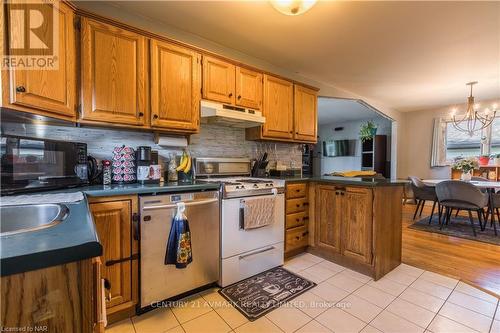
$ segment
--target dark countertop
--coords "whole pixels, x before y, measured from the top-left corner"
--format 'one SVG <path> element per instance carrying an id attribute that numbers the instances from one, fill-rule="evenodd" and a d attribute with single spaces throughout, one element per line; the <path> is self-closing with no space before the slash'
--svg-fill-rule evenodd
<path id="1" fill-rule="evenodd" d="M 65 220 L 54 226 L 44 229 L 4 236 L 0 240 L 0 254 L 1 276 L 5 276 L 67 263 L 99 256 L 102 254 L 102 247 L 98 239 L 94 224 L 89 211 L 86 199 L 77 202 L 64 204 L 69 208 L 69 214 Z"/>
<path id="2" fill-rule="evenodd" d="M 321 176 L 319 177 L 292 177 L 278 178 L 284 180 L 288 183 L 307 182 L 328 183 L 346 185 L 365 186 L 369 187 L 382 186 L 402 186 L 408 183 L 408 181 L 402 180 L 396 180 L 376 178 L 369 177 L 365 178 L 351 177 L 327 176 Z"/>
<path id="3" fill-rule="evenodd" d="M 48 267 L 100 256 L 103 248 L 99 242 L 95 227 L 89 209 L 87 199 L 78 202 L 66 204 L 69 209 L 69 215 L 64 221 L 52 227 L 36 231 L 22 233 L 1 237 L 0 242 L 0 256 L 1 276 L 9 275 Z M 82 192 L 87 196 L 101 196 L 124 195 L 159 193 L 173 193 L 189 191 L 218 190 L 221 183 L 212 183 L 196 182 L 192 184 L 181 184 L 173 183 L 140 185 L 142 184 L 112 185 L 105 186 L 101 185 L 81 187 L 70 189 L 32 194 Z"/>

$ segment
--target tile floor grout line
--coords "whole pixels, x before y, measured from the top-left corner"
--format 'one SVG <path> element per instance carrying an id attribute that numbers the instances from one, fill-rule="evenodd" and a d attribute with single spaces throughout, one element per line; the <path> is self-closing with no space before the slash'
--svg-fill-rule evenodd
<path id="1" fill-rule="evenodd" d="M 443 303 L 435 314 L 430 322 L 425 329 L 427 331 L 433 332 L 428 328 L 439 314 L 441 310 L 444 306 L 453 292 L 456 288 L 457 285 L 458 287 L 458 282 L 454 288 L 453 288 L 451 292 Z M 468 327 L 467 325 L 464 325 L 456 321 L 444 316 L 445 318 L 461 325 Z"/>
<path id="2" fill-rule="evenodd" d="M 494 318 L 496 311 L 494 311 L 493 317 L 491 317 L 488 315 L 487 315 L 484 313 L 479 312 L 474 309 L 467 308 L 463 306 L 452 301 L 448 301 L 451 303 L 455 305 L 459 306 L 468 310 L 484 316 L 489 317 L 494 319 Z M 453 288 L 452 295 L 454 291 L 455 292 L 460 293 L 460 292 L 461 291 L 457 291 L 454 289 Z M 483 301 L 490 304 L 495 304 L 482 300 Z M 471 295 L 466 295 L 468 296 L 470 296 Z M 471 297 L 473 297 L 472 295 Z M 476 299 L 478 299 L 477 297 Z M 479 300 L 481 300 L 480 298 Z M 461 293 L 462 294 L 464 293 Z M 451 294 L 450 295 L 451 297 Z M 467 294 L 464 294 L 465 295 Z M 495 308 L 496 310 L 496 307 Z"/>
<path id="3" fill-rule="evenodd" d="M 495 318 L 497 313 L 499 313 L 500 302 L 500 298 L 499 300 L 498 298 L 496 308 L 493 315 L 493 319 L 491 323 L 490 322 L 490 327 L 488 331 L 490 333 L 494 333 L 496 332 L 492 332 L 493 325 L 495 322 Z"/>

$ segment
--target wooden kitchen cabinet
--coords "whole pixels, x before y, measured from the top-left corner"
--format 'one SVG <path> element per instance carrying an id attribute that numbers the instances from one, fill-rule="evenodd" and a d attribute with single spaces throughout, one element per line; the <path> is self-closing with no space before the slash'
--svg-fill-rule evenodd
<path id="1" fill-rule="evenodd" d="M 262 127 L 262 134 L 264 138 L 287 139 L 293 139 L 293 83 L 270 75 L 264 75 L 264 83 L 263 114 L 266 118 L 266 122 Z"/>
<path id="2" fill-rule="evenodd" d="M 294 87 L 294 140 L 310 142 L 317 142 L 317 92 L 309 88 L 295 84 Z"/>
<path id="3" fill-rule="evenodd" d="M 234 104 L 235 102 L 235 66 L 232 64 L 216 58 L 208 56 L 203 56 L 203 98 L 223 103 Z"/>
<path id="4" fill-rule="evenodd" d="M 304 252 L 309 243 L 308 218 L 309 204 L 308 200 L 307 183 L 290 183 L 286 185 L 286 190 L 285 194 L 286 198 L 285 207 L 285 257 L 290 257 L 302 252 Z"/>
<path id="5" fill-rule="evenodd" d="M 81 120 L 88 121 L 111 123 L 124 125 L 143 126 L 147 124 L 146 119 L 148 120 L 146 84 L 147 73 L 146 60 L 146 37 L 134 32 L 83 17 L 81 24 L 82 34 L 81 45 L 82 97 Z"/>
<path id="6" fill-rule="evenodd" d="M 315 244 L 318 248 L 337 253 L 340 253 L 341 245 L 341 223 L 342 216 L 341 212 L 342 206 L 338 191 L 335 186 L 325 185 L 321 185 L 317 186 L 316 203 L 315 207 L 317 213 L 316 228 L 316 235 Z"/>
<path id="7" fill-rule="evenodd" d="M 43 4 L 42 10 L 51 11 L 55 9 L 58 13 L 59 22 L 57 34 L 58 42 L 56 68 L 48 67 L 44 68 L 24 70 L 13 67 L 8 70 L 2 71 L 2 106 L 21 111 L 68 120 L 76 120 L 76 58 L 74 20 L 73 9 L 64 3 L 58 1 Z M 29 31 L 27 26 L 22 26 L 13 20 L 9 21 L 9 39 L 13 33 L 18 34 L 16 27 L 23 31 Z M 22 10 L 27 4 L 16 3 L 10 5 Z M 49 30 L 45 30 L 37 33 L 49 33 Z M 6 50 L 6 55 L 11 51 Z"/>
<path id="8" fill-rule="evenodd" d="M 243 67 L 236 66 L 235 71 L 235 78 L 236 84 L 235 88 L 236 94 L 236 100 L 235 102 L 237 106 L 247 107 L 254 109 L 261 109 L 262 105 L 263 79 L 263 74 Z"/>
<path id="9" fill-rule="evenodd" d="M 135 228 L 133 219 L 137 217 L 137 196 L 118 196 L 116 197 L 90 198 L 90 208 L 96 227 L 100 242 L 103 247 L 102 264 L 102 278 L 107 279 L 110 285 L 110 289 L 106 291 L 106 305 L 109 322 L 124 318 L 133 313 L 137 303 L 138 281 L 138 266 L 137 261 L 138 255 L 138 232 Z"/>
<path id="10" fill-rule="evenodd" d="M 372 259 L 372 190 L 363 188 L 348 187 L 343 191 L 339 192 L 341 200 L 341 209 L 343 213 L 341 219 L 341 232 L 342 244 L 341 249 L 342 255 L 347 256 L 364 263 L 370 264 Z"/>
<path id="11" fill-rule="evenodd" d="M 195 132 L 199 131 L 200 117 L 200 111 L 201 67 L 201 55 L 193 50 L 169 43 L 156 40 L 151 40 L 151 111 L 152 115 L 151 120 L 151 126 L 155 128 L 160 128 L 174 131 Z"/>

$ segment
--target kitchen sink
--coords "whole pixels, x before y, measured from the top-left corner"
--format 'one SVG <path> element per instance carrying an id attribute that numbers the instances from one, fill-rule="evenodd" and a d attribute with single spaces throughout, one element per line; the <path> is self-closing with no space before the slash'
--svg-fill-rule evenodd
<path id="1" fill-rule="evenodd" d="M 69 210 L 67 206 L 62 204 L 30 204 L 28 205 L 22 205 L 4 206 L 0 207 L 0 236 L 4 236 L 21 233 L 34 231 L 46 228 L 52 227 L 64 221 L 68 214 Z"/>

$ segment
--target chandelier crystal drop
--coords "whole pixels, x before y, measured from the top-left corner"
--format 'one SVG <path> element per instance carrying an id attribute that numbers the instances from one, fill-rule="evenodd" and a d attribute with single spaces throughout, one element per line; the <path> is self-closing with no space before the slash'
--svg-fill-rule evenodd
<path id="1" fill-rule="evenodd" d="M 483 112 L 479 111 L 479 104 L 475 104 L 475 100 L 473 94 L 472 95 L 473 86 L 479 82 L 475 81 L 473 82 L 469 82 L 465 85 L 470 86 L 470 95 L 467 102 L 467 107 L 465 114 L 456 116 L 457 110 L 453 108 L 451 116 L 453 125 L 457 130 L 467 133 L 471 138 L 476 132 L 481 131 L 485 128 L 491 125 L 491 124 L 495 118 L 497 109 L 497 105 L 495 103 L 492 107 L 492 109 L 487 108 L 482 111 Z"/>

